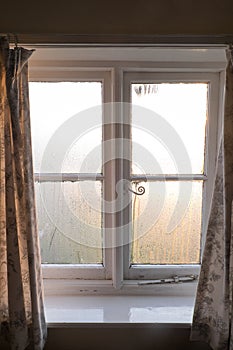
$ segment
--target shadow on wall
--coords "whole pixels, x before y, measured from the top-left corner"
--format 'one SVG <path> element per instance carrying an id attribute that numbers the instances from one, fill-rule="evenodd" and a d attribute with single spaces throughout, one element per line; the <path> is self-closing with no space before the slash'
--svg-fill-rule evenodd
<path id="1" fill-rule="evenodd" d="M 98 325 L 93 328 L 87 326 L 76 328 L 59 329 L 53 328 L 49 329 L 49 335 L 45 350 L 95 350 L 99 349 L 108 350 L 171 350 L 211 350 L 209 346 L 203 343 L 195 342 L 189 342 L 190 330 L 189 328 L 171 328 L 151 325 L 119 326 L 109 324 L 108 326 Z"/>
<path id="2" fill-rule="evenodd" d="M 48 332 L 48 339 L 44 350 L 96 350 L 100 349 L 107 350 L 173 350 L 211 350 L 209 346 L 203 343 L 195 342 L 189 342 L 190 328 L 171 328 L 148 324 L 147 325 L 123 326 L 110 325 L 105 326 L 96 324 L 94 327 L 86 325 L 74 328 L 50 328 Z M 9 347 L 5 346 L 1 344 L 1 350 L 9 350 Z"/>

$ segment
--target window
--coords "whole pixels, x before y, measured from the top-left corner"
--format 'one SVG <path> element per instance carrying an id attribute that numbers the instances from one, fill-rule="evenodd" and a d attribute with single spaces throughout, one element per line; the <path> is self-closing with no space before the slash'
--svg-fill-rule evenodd
<path id="1" fill-rule="evenodd" d="M 225 59 L 224 49 L 103 48 L 81 48 L 53 49 L 49 48 L 36 50 L 30 68 L 30 96 L 33 148 L 38 219 L 44 278 L 48 280 L 65 281 L 73 280 L 84 285 L 87 291 L 91 282 L 99 292 L 104 286 L 115 293 L 119 290 L 141 293 L 142 287 L 151 292 L 154 280 L 167 279 L 177 276 L 186 277 L 192 281 L 194 275 L 198 275 L 201 262 L 201 256 L 209 210 L 221 122 L 223 98 Z"/>

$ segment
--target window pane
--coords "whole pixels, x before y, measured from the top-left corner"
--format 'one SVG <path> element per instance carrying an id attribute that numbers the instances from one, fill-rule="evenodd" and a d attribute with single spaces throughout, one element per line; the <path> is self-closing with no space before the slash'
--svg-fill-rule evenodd
<path id="1" fill-rule="evenodd" d="M 102 100 L 102 82 L 31 82 L 29 85 L 32 132 L 34 167 L 35 172 L 97 172 L 97 169 L 101 169 L 101 148 L 102 130 L 101 126 L 102 120 L 102 112 L 101 108 Z M 91 160 L 86 158 L 93 149 L 94 155 Z"/>
<path id="2" fill-rule="evenodd" d="M 131 84 L 132 102 L 132 138 L 133 144 L 132 148 L 133 170 L 134 175 L 140 170 L 140 173 L 154 174 L 163 173 L 163 174 L 190 173 L 198 174 L 203 173 L 204 165 L 205 135 L 205 129 L 207 113 L 207 102 L 208 83 L 169 83 L 147 84 L 142 84 Z M 138 106 L 146 108 L 145 110 L 139 109 Z"/>
<path id="3" fill-rule="evenodd" d="M 202 181 L 188 182 L 170 182 L 158 182 L 143 184 L 146 190 L 144 195 L 140 196 L 133 196 L 132 214 L 133 222 L 133 240 L 131 252 L 131 264 L 192 264 L 199 263 L 200 259 L 201 218 L 202 206 Z M 190 190 L 190 196 L 182 196 L 180 186 L 184 186 L 182 190 L 188 193 Z M 177 202 L 178 210 L 174 212 Z"/>
<path id="4" fill-rule="evenodd" d="M 102 239 L 101 194 L 102 182 L 86 181 L 73 183 L 69 182 L 61 183 L 36 183 L 36 192 L 38 221 L 41 249 L 43 263 L 70 264 L 81 264 L 102 263 L 103 259 L 102 254 Z"/>

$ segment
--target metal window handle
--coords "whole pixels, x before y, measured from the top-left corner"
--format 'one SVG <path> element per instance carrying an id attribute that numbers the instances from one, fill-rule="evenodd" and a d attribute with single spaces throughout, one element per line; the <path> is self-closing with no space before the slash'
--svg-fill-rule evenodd
<path id="1" fill-rule="evenodd" d="M 145 192 L 145 187 L 143 186 L 139 186 L 137 190 L 138 191 L 135 191 L 130 188 L 128 188 L 128 190 L 136 195 L 143 195 Z"/>
<path id="2" fill-rule="evenodd" d="M 142 281 L 138 282 L 138 285 L 143 285 L 158 284 L 175 283 L 181 283 L 190 282 L 194 281 L 198 279 L 198 275 L 188 275 L 184 276 L 174 276 L 170 278 L 166 278 L 149 281 Z"/>

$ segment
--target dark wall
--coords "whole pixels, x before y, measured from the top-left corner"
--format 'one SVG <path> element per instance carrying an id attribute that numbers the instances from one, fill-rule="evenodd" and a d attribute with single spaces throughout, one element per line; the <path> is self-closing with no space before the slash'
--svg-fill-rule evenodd
<path id="1" fill-rule="evenodd" d="M 190 332 L 189 328 L 185 329 L 178 328 L 156 327 L 147 326 L 143 327 L 128 327 L 124 328 L 120 326 L 118 327 L 99 325 L 93 328 L 88 327 L 68 328 L 53 328 L 49 329 L 47 342 L 44 350 L 96 350 L 100 349 L 107 350 L 171 350 L 210 350 L 210 347 L 204 343 L 194 342 L 190 342 L 189 339 Z M 1 344 L 1 350 L 11 350 L 5 345 Z"/>
<path id="2" fill-rule="evenodd" d="M 112 328 L 101 326 L 91 329 L 89 327 L 76 329 L 50 329 L 47 345 L 44 350 L 73 350 L 77 349 L 88 350 L 104 349 L 113 350 L 175 350 L 210 350 L 209 346 L 203 343 L 189 342 L 190 330 L 188 329 L 180 329 L 157 327 L 135 327 L 125 328 L 121 327 Z"/>
<path id="3" fill-rule="evenodd" d="M 64 1 L 50 0 L 23 0 L 15 1 L 5 1 L 1 3 L 0 20 L 0 32 L 4 33 L 8 32 L 25 33 L 31 34 L 46 33 L 87 34 L 135 34 L 139 35 L 187 34 L 204 35 L 219 34 L 233 34 L 233 0 L 143 0 L 119 0 L 115 1 L 111 0 L 68 0 Z"/>

